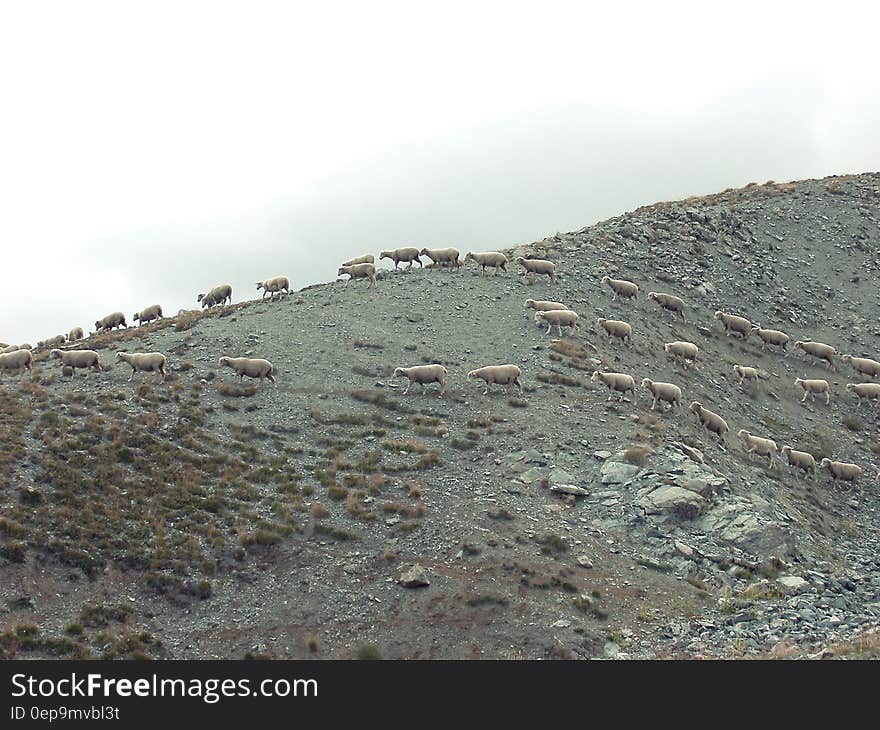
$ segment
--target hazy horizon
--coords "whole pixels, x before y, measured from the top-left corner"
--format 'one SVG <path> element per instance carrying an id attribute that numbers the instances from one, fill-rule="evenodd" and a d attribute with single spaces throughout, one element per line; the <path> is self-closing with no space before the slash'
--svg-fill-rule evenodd
<path id="1" fill-rule="evenodd" d="M 0 55 L 8 101 L 1 137 L 4 273 L 0 296 L 0 341 L 33 344 L 121 309 L 127 315 L 158 302 L 168 315 L 198 307 L 196 295 L 222 282 L 232 283 L 234 302 L 258 297 L 254 282 L 284 273 L 295 288 L 333 279 L 341 260 L 402 245 L 456 246 L 463 250 L 490 250 L 573 230 L 645 205 L 773 179 L 777 182 L 880 170 L 880 73 L 871 57 L 875 10 L 827 15 L 744 2 L 735 15 L 690 2 L 635 12 L 623 6 L 595 11 L 573 3 L 548 3 L 539 10 L 508 3 L 451 3 L 440 10 L 399 3 L 328 3 L 301 11 L 283 4 L 249 3 L 246 12 L 205 3 L 157 4 L 142 12 L 110 2 L 49 3 L 7 8 L 0 15 Z"/>

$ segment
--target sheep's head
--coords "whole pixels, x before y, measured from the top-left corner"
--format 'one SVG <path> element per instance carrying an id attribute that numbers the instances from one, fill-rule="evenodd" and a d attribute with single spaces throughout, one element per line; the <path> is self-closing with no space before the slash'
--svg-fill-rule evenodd
<path id="1" fill-rule="evenodd" d="M 200 292 L 197 297 L 197 302 L 198 302 L 202 301 L 205 296 L 205 294 L 201 294 Z"/>
<path id="2" fill-rule="evenodd" d="M 476 376 L 476 372 L 475 370 L 473 371 L 469 371 L 467 374 L 467 379 L 470 380 L 475 378 Z"/>
<path id="3" fill-rule="evenodd" d="M 115 356 L 115 361 L 118 361 L 124 359 L 124 351 L 118 351 Z"/>
<path id="4" fill-rule="evenodd" d="M 61 351 L 58 349 L 52 349 L 50 353 L 50 357 L 53 358 L 61 358 Z"/>
<path id="5" fill-rule="evenodd" d="M 392 258 L 390 252 L 386 251 L 382 251 L 380 254 L 380 260 L 387 258 Z"/>
<path id="6" fill-rule="evenodd" d="M 337 276 L 339 276 L 348 273 L 348 267 L 342 266 L 341 266 L 337 272 Z"/>
<path id="7" fill-rule="evenodd" d="M 831 464 L 831 460 L 827 457 L 822 459 L 819 466 L 821 467 L 825 467 L 830 465 Z"/>
<path id="8" fill-rule="evenodd" d="M 652 380 L 647 378 L 643 378 L 641 382 L 641 386 L 645 388 L 650 388 L 652 384 L 653 386 L 653 382 Z"/>
<path id="9" fill-rule="evenodd" d="M 697 413 L 702 409 L 702 405 L 699 401 L 695 401 L 690 404 L 690 410 L 696 413 Z"/>
<path id="10" fill-rule="evenodd" d="M 428 254 L 428 250 L 426 247 L 420 250 L 419 254 L 423 256 L 427 256 Z"/>
<path id="11" fill-rule="evenodd" d="M 599 374 L 600 375 L 598 370 L 597 370 L 592 373 L 591 380 L 592 382 L 596 382 L 599 378 Z"/>
<path id="12" fill-rule="evenodd" d="M 401 375 L 404 375 L 404 369 L 400 367 L 396 367 L 393 372 L 392 377 L 397 377 Z"/>
<path id="13" fill-rule="evenodd" d="M 219 366 L 224 366 L 229 364 L 230 360 L 229 356 L 224 356 L 219 358 L 218 363 Z"/>

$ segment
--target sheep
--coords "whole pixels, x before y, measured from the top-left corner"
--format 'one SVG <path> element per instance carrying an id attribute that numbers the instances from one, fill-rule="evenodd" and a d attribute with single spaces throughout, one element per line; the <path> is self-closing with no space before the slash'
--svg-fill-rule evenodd
<path id="1" fill-rule="evenodd" d="M 100 320 L 96 321 L 95 324 L 96 332 L 110 331 L 117 327 L 128 327 L 123 313 L 118 311 L 106 316 Z"/>
<path id="2" fill-rule="evenodd" d="M 591 382 L 596 382 L 600 380 L 610 389 L 608 401 L 610 401 L 614 392 L 620 393 L 620 400 L 624 401 L 626 392 L 631 391 L 635 397 L 635 380 L 631 375 L 620 373 L 616 373 L 602 372 L 597 370 L 592 373 Z"/>
<path id="3" fill-rule="evenodd" d="M 811 362 L 818 360 L 823 360 L 827 362 L 830 368 L 836 369 L 834 365 L 833 358 L 837 351 L 831 346 L 820 342 L 810 341 L 797 341 L 793 345 L 794 349 L 800 349 L 802 352 L 802 359 L 805 359 L 808 354 L 811 358 Z"/>
<path id="4" fill-rule="evenodd" d="M 488 394 L 490 385 L 494 383 L 501 385 L 514 385 L 518 387 L 520 394 L 523 394 L 523 387 L 519 379 L 522 373 L 520 368 L 516 365 L 512 364 L 503 364 L 505 365 L 486 366 L 473 370 L 467 373 L 467 380 L 480 379 L 484 380 L 486 385 L 483 395 Z"/>
<path id="5" fill-rule="evenodd" d="M 681 357 L 686 367 L 688 367 L 688 362 L 695 364 L 696 359 L 700 349 L 694 344 L 686 341 L 676 341 L 664 344 L 664 351 L 673 355 L 675 365 Z"/>
<path id="6" fill-rule="evenodd" d="M 261 300 L 264 300 L 266 292 L 270 294 L 270 302 L 274 297 L 274 293 L 279 293 L 279 299 L 283 296 L 282 292 L 290 295 L 289 279 L 285 276 L 277 276 L 267 280 L 255 283 L 257 290 L 263 289 Z"/>
<path id="7" fill-rule="evenodd" d="M 750 331 L 750 334 L 756 334 L 762 341 L 762 352 L 767 344 L 781 347 L 783 351 L 787 352 L 787 347 L 790 337 L 782 331 L 770 329 L 765 329 L 758 326 L 753 326 Z"/>
<path id="8" fill-rule="evenodd" d="M 68 333 L 67 338 L 68 343 L 80 340 L 84 338 L 84 330 L 80 327 L 75 327 Z"/>
<path id="9" fill-rule="evenodd" d="M 648 298 L 657 302 L 661 308 L 671 312 L 680 314 L 682 321 L 686 321 L 684 313 L 684 304 L 683 300 L 676 296 L 669 294 L 657 292 L 648 292 Z"/>
<path id="10" fill-rule="evenodd" d="M 561 338 L 562 334 L 562 326 L 571 327 L 572 334 L 577 326 L 578 316 L 576 313 L 570 310 L 550 310 L 548 311 L 536 311 L 534 318 L 535 323 L 546 323 L 548 327 L 545 334 L 550 334 L 552 327 L 556 325 Z"/>
<path id="11" fill-rule="evenodd" d="M 347 261 L 343 262 L 342 266 L 350 266 L 359 264 L 368 263 L 372 264 L 376 262 L 375 261 L 373 254 L 366 254 Z"/>
<path id="12" fill-rule="evenodd" d="M 394 261 L 394 268 L 397 269 L 398 265 L 401 261 L 408 262 L 407 269 L 411 268 L 414 263 L 418 263 L 423 269 L 423 263 L 421 262 L 419 249 L 412 247 L 403 247 L 398 249 L 383 251 L 380 254 L 380 260 L 387 258 Z"/>
<path id="13" fill-rule="evenodd" d="M 132 368 L 132 372 L 128 381 L 130 382 L 137 371 L 146 372 L 158 372 L 163 382 L 166 378 L 165 367 L 167 362 L 167 358 L 164 354 L 156 352 L 148 353 L 128 353 L 124 351 L 117 351 L 115 361 L 123 361 L 129 364 Z"/>
<path id="14" fill-rule="evenodd" d="M 567 305 L 557 302 L 542 300 L 527 299 L 525 302 L 525 308 L 529 308 L 538 311 L 568 310 L 569 308 Z"/>
<path id="15" fill-rule="evenodd" d="M 420 256 L 425 256 L 431 259 L 433 263 L 432 269 L 439 265 L 449 264 L 451 268 L 460 268 L 462 264 L 459 258 L 460 252 L 455 248 L 450 247 L 443 249 L 432 249 L 424 248 L 419 252 Z"/>
<path id="16" fill-rule="evenodd" d="M 133 321 L 138 321 L 141 325 L 146 324 L 154 320 L 158 320 L 163 318 L 162 306 L 154 304 L 138 312 L 133 315 Z"/>
<path id="17" fill-rule="evenodd" d="M 199 294 L 196 301 L 202 303 L 202 308 L 209 308 L 218 305 L 225 305 L 227 302 L 231 304 L 232 298 L 232 288 L 230 284 L 223 284 L 215 287 L 205 294 Z"/>
<path id="18" fill-rule="evenodd" d="M 823 458 L 819 464 L 819 468 L 827 468 L 833 480 L 849 481 L 856 484 L 862 473 L 862 468 L 855 464 L 846 462 L 834 461 L 828 458 Z"/>
<path id="19" fill-rule="evenodd" d="M 6 353 L 0 354 L 0 374 L 5 374 L 5 370 L 18 370 L 23 381 L 26 370 L 32 374 L 32 370 L 33 356 L 30 349 L 19 349 Z"/>
<path id="20" fill-rule="evenodd" d="M 800 385 L 804 391 L 804 395 L 801 402 L 804 402 L 808 396 L 815 402 L 815 393 L 824 393 L 826 396 L 826 404 L 830 404 L 830 386 L 828 381 L 820 379 L 803 379 L 798 377 L 794 380 L 795 385 Z"/>
<path id="21" fill-rule="evenodd" d="M 534 283 L 535 279 L 535 275 L 547 275 L 552 283 L 556 283 L 556 265 L 551 261 L 540 259 L 527 258 L 520 256 L 515 259 L 515 263 L 523 267 L 523 276 L 529 275 L 529 282 Z"/>
<path id="22" fill-rule="evenodd" d="M 468 252 L 465 257 L 465 263 L 469 260 L 474 260 L 481 268 L 481 275 L 484 274 L 487 266 L 494 266 L 495 268 L 493 275 L 497 275 L 499 269 L 506 271 L 507 258 L 505 254 L 498 252 L 474 253 Z"/>
<path id="23" fill-rule="evenodd" d="M 619 296 L 626 299 L 637 299 L 639 288 L 635 283 L 627 280 L 623 280 L 613 279 L 607 276 L 603 276 L 599 282 L 603 284 L 607 284 L 613 292 L 612 302 L 617 300 Z"/>
<path id="24" fill-rule="evenodd" d="M 67 350 L 53 349 L 50 353 L 50 358 L 60 358 L 62 369 L 66 366 L 72 368 L 74 373 L 76 368 L 95 368 L 97 372 L 103 372 L 99 356 L 97 352 L 93 350 Z"/>
<path id="25" fill-rule="evenodd" d="M 770 469 L 774 469 L 774 457 L 778 451 L 777 443 L 771 439 L 754 436 L 747 430 L 741 429 L 738 434 L 745 444 L 750 461 L 753 453 L 762 456 L 768 456 Z"/>
<path id="26" fill-rule="evenodd" d="M 350 281 L 358 278 L 369 278 L 370 282 L 368 288 L 373 287 L 377 285 L 376 269 L 373 263 L 362 263 L 349 266 L 341 266 L 337 273 L 337 277 L 347 273 L 350 277 L 346 282 L 346 287 Z"/>
<path id="27" fill-rule="evenodd" d="M 880 374 L 880 363 L 872 359 L 868 358 L 854 357 L 848 354 L 844 354 L 841 359 L 846 363 L 850 363 L 856 371 L 862 374 L 867 375 L 873 378 Z"/>
<path id="28" fill-rule="evenodd" d="M 756 368 L 748 366 L 743 366 L 736 364 L 733 368 L 735 374 L 739 376 L 740 379 L 738 384 L 742 387 L 744 381 L 748 380 L 757 384 L 759 377 L 759 373 Z"/>
<path id="29" fill-rule="evenodd" d="M 271 362 L 265 359 L 258 358 L 236 357 L 223 356 L 218 359 L 218 366 L 222 367 L 225 366 L 230 368 L 238 374 L 241 382 L 245 376 L 252 378 L 259 378 L 261 382 L 264 378 L 277 385 L 276 377 L 274 377 L 275 369 Z"/>
<path id="30" fill-rule="evenodd" d="M 781 448 L 781 454 L 787 458 L 788 464 L 809 473 L 812 473 L 815 479 L 817 472 L 816 463 L 814 457 L 809 453 L 792 449 L 790 446 L 786 445 Z M 797 471 L 795 473 L 797 479 Z"/>
<path id="31" fill-rule="evenodd" d="M 690 404 L 690 409 L 697 417 L 703 427 L 708 431 L 717 435 L 721 443 L 725 443 L 725 435 L 729 430 L 727 422 L 719 415 L 706 408 L 699 401 L 695 401 Z"/>
<path id="32" fill-rule="evenodd" d="M 31 349 L 29 348 L 24 348 L 18 345 L 8 345 L 1 349 L 0 350 L 0 354 L 5 354 L 20 350 L 21 349 Z"/>
<path id="33" fill-rule="evenodd" d="M 859 405 L 863 400 L 871 400 L 875 402 L 880 401 L 880 384 L 876 383 L 847 383 L 845 387 L 847 392 L 852 392 L 857 396 Z"/>
<path id="34" fill-rule="evenodd" d="M 628 342 L 630 346 L 632 343 L 632 329 L 631 325 L 623 321 L 605 319 L 600 317 L 596 321 L 596 325 L 605 331 L 609 340 L 616 337 Z"/>
<path id="35" fill-rule="evenodd" d="M 38 342 L 37 345 L 38 348 L 47 347 L 51 348 L 60 345 L 65 344 L 66 340 L 65 335 L 59 335 L 52 337 L 47 340 Z"/>
<path id="36" fill-rule="evenodd" d="M 670 403 L 670 409 L 681 406 L 682 391 L 677 385 L 663 382 L 656 382 L 648 378 L 644 378 L 641 382 L 641 386 L 647 389 L 652 393 L 653 399 L 651 410 L 655 410 L 656 405 L 660 401 L 664 401 Z"/>
<path id="37" fill-rule="evenodd" d="M 752 330 L 752 324 L 749 320 L 739 316 L 723 312 L 719 310 L 715 312 L 714 319 L 721 321 L 724 327 L 726 335 L 729 336 L 731 332 L 737 333 L 744 339 L 750 335 Z"/>
<path id="38" fill-rule="evenodd" d="M 445 393 L 445 381 L 447 373 L 447 368 L 439 364 L 430 364 L 408 367 L 396 367 L 391 377 L 395 378 L 401 376 L 407 377 L 409 382 L 402 395 L 407 394 L 412 384 L 416 383 L 420 385 L 421 392 L 424 392 L 424 385 L 436 382 L 440 385 L 440 390 L 439 397 Z"/>

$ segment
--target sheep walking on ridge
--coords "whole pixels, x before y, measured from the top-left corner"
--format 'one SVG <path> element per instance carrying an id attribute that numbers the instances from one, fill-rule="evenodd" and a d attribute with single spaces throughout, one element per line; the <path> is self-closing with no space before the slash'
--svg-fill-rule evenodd
<path id="1" fill-rule="evenodd" d="M 118 311 L 106 316 L 100 320 L 95 322 L 96 333 L 108 332 L 115 328 L 128 327 L 123 313 Z"/>
<path id="2" fill-rule="evenodd" d="M 163 382 L 167 376 L 165 369 L 167 359 L 165 355 L 157 352 L 149 353 L 128 353 L 124 351 L 117 351 L 115 358 L 116 361 L 123 361 L 131 365 L 132 371 L 128 381 L 132 380 L 136 372 L 157 372 Z"/>
<path id="3" fill-rule="evenodd" d="M 491 384 L 508 385 L 515 385 L 519 390 L 521 395 L 523 392 L 523 387 L 519 379 L 521 375 L 521 370 L 517 365 L 511 364 L 486 366 L 468 372 L 467 376 L 467 380 L 480 379 L 485 382 L 485 388 L 483 395 L 488 394 Z"/>
<path id="4" fill-rule="evenodd" d="M 262 289 L 261 301 L 263 301 L 267 292 L 270 296 L 270 302 L 274 297 L 274 293 L 279 293 L 279 300 L 284 294 L 289 295 L 290 293 L 289 279 L 285 276 L 277 276 L 264 281 L 255 283 L 258 291 Z"/>
<path id="5" fill-rule="evenodd" d="M 864 382 L 866 383 L 847 383 L 845 387 L 846 391 L 854 393 L 857 397 L 857 402 L 860 406 L 863 400 L 872 401 L 876 403 L 880 402 L 880 383 Z"/>
<path id="6" fill-rule="evenodd" d="M 796 341 L 793 346 L 795 350 L 800 349 L 802 352 L 802 359 L 809 355 L 813 364 L 820 360 L 825 361 L 828 365 L 830 369 L 836 369 L 833 359 L 837 351 L 831 346 L 820 342 L 810 341 Z"/>
<path id="7" fill-rule="evenodd" d="M 630 374 L 619 373 L 603 372 L 596 370 L 591 377 L 591 382 L 597 382 L 601 380 L 609 390 L 609 394 L 608 401 L 611 401 L 613 394 L 617 392 L 620 396 L 619 400 L 624 401 L 626 392 L 632 392 L 633 396 L 636 397 L 635 384 L 634 378 Z"/>
<path id="8" fill-rule="evenodd" d="M 66 366 L 71 368 L 72 372 L 75 374 L 76 369 L 84 369 L 93 368 L 98 372 L 103 372 L 103 370 L 98 353 L 93 350 L 67 350 L 53 349 L 50 353 L 50 358 L 58 358 L 61 362 L 62 369 Z M 88 372 L 85 373 L 86 377 L 88 377 Z"/>
<path id="9" fill-rule="evenodd" d="M 630 299 L 637 299 L 639 288 L 634 282 L 627 280 L 623 280 L 613 279 L 607 276 L 602 276 L 600 283 L 609 285 L 613 293 L 612 302 L 619 298 Z"/>
<path id="10" fill-rule="evenodd" d="M 706 408 L 699 401 L 695 401 L 690 404 L 690 409 L 697 417 L 701 425 L 709 432 L 717 435 L 720 443 L 725 443 L 725 436 L 729 429 L 727 422 L 721 416 Z"/>
<path id="11" fill-rule="evenodd" d="M 678 363 L 680 357 L 686 367 L 689 367 L 689 363 L 695 366 L 699 348 L 693 343 L 685 341 L 676 341 L 664 344 L 664 351 L 673 355 L 674 361 L 674 365 Z"/>
<path id="12" fill-rule="evenodd" d="M 420 267 L 424 266 L 420 258 L 420 249 L 413 247 L 403 247 L 398 249 L 382 251 L 380 254 L 380 261 L 387 258 L 394 261 L 394 269 L 397 269 L 400 262 L 408 262 L 406 269 L 412 268 L 413 263 L 418 263 Z"/>
<path id="13" fill-rule="evenodd" d="M 82 327 L 75 327 L 68 333 L 67 338 L 67 342 L 69 343 L 84 339 L 84 332 Z"/>
<path id="14" fill-rule="evenodd" d="M 862 473 L 862 468 L 853 463 L 834 461 L 828 458 L 822 458 L 818 468 L 827 469 L 831 475 L 833 480 L 837 480 L 849 482 L 857 484 L 858 480 Z"/>
<path id="15" fill-rule="evenodd" d="M 841 358 L 843 362 L 848 363 L 858 372 L 873 378 L 880 375 L 880 363 L 875 360 L 868 358 L 855 357 L 849 354 L 844 354 Z"/>
<path id="16" fill-rule="evenodd" d="M 525 308 L 529 308 L 538 311 L 570 310 L 567 305 L 557 302 L 542 300 L 527 299 L 525 302 Z"/>
<path id="17" fill-rule="evenodd" d="M 377 278 L 375 265 L 370 263 L 363 263 L 349 266 L 342 266 L 338 269 L 337 276 L 348 274 L 350 278 L 345 283 L 346 287 L 352 280 L 359 278 L 365 278 L 369 279 L 370 283 L 367 288 L 373 287 L 377 286 Z"/>
<path id="18" fill-rule="evenodd" d="M 432 269 L 449 263 L 450 269 L 460 269 L 462 262 L 459 257 L 460 253 L 458 249 L 451 247 L 443 249 L 432 249 L 424 248 L 418 253 L 422 256 L 432 259 Z"/>
<path id="19" fill-rule="evenodd" d="M 219 305 L 231 304 L 232 298 L 232 287 L 228 284 L 223 284 L 215 287 L 205 294 L 198 294 L 197 298 L 197 302 L 201 302 L 202 308 L 210 308 Z"/>
<path id="20" fill-rule="evenodd" d="M 727 335 L 729 336 L 732 332 L 738 334 L 745 340 L 751 333 L 753 325 L 748 319 L 735 315 L 723 312 L 719 310 L 715 312 L 714 319 L 721 321 Z"/>
<path id="21" fill-rule="evenodd" d="M 368 263 L 372 264 L 375 263 L 374 256 L 371 254 L 365 254 L 342 263 L 342 266 L 350 266 L 359 264 Z"/>
<path id="22" fill-rule="evenodd" d="M 684 303 L 682 299 L 676 296 L 670 294 L 657 292 L 648 292 L 648 299 L 655 301 L 665 310 L 680 315 L 683 322 L 686 322 L 684 311 Z"/>
<path id="23" fill-rule="evenodd" d="M 600 317 L 596 321 L 596 325 L 602 329 L 606 333 L 608 340 L 615 338 L 619 338 L 631 346 L 632 344 L 632 328 L 629 323 L 622 321 L 605 319 Z"/>
<path id="24" fill-rule="evenodd" d="M 493 276 L 497 274 L 500 269 L 506 272 L 507 257 L 504 253 L 496 252 L 474 253 L 470 252 L 465 255 L 465 264 L 468 260 L 472 260 L 481 267 L 481 275 L 484 274 L 487 266 L 491 266 L 495 268 Z"/>
<path id="25" fill-rule="evenodd" d="M 141 311 L 134 314 L 133 317 L 133 321 L 138 321 L 141 325 L 146 324 L 154 320 L 158 320 L 162 318 L 163 314 L 161 306 L 157 304 L 148 307 Z"/>
<path id="26" fill-rule="evenodd" d="M 32 373 L 33 356 L 30 349 L 19 349 L 6 353 L 0 354 L 0 375 L 4 375 L 7 370 L 12 371 L 18 371 L 22 380 L 24 379 L 25 371 Z"/>
<path id="27" fill-rule="evenodd" d="M 824 393 L 826 397 L 826 404 L 830 404 L 830 385 L 827 380 L 817 379 L 803 379 L 798 377 L 794 380 L 795 385 L 800 385 L 804 391 L 804 395 L 801 402 L 804 402 L 809 395 L 812 402 L 815 402 L 815 393 Z"/>
<path id="28" fill-rule="evenodd" d="M 742 386 L 746 380 L 757 385 L 759 378 L 759 373 L 756 368 L 749 366 L 743 366 L 736 364 L 733 369 L 735 373 L 740 379 L 738 385 Z"/>
<path id="29" fill-rule="evenodd" d="M 574 312 L 570 310 L 550 310 L 548 311 L 536 311 L 534 318 L 535 323 L 546 323 L 547 327 L 546 334 L 550 334 L 552 327 L 556 325 L 560 338 L 562 335 L 562 326 L 570 327 L 572 334 L 577 327 L 578 319 L 578 315 Z"/>
<path id="30" fill-rule="evenodd" d="M 219 367 L 230 367 L 240 378 L 241 383 L 244 377 L 264 379 L 268 380 L 274 384 L 278 384 L 274 376 L 275 370 L 271 362 L 265 359 L 258 358 L 236 357 L 223 356 L 219 358 L 218 363 Z"/>
<path id="31" fill-rule="evenodd" d="M 39 348 L 47 347 L 51 348 L 60 345 L 65 344 L 66 340 L 65 335 L 58 335 L 48 339 L 44 341 L 38 341 L 37 346 Z"/>
<path id="32" fill-rule="evenodd" d="M 747 430 L 741 429 L 737 434 L 744 442 L 749 459 L 752 460 L 752 455 L 767 456 L 769 460 L 769 468 L 773 469 L 775 465 L 774 458 L 778 451 L 777 443 L 771 439 L 754 436 Z"/>
<path id="33" fill-rule="evenodd" d="M 750 334 L 756 334 L 762 341 L 762 352 L 769 345 L 777 346 L 787 353 L 787 347 L 790 337 L 782 331 L 762 328 L 754 325 L 750 331 Z"/>
<path id="34" fill-rule="evenodd" d="M 522 276 L 528 276 L 529 284 L 534 284 L 536 275 L 547 275 L 552 284 L 556 282 L 556 264 L 548 260 L 528 258 L 520 256 L 515 259 L 515 263 L 523 268 Z"/>
<path id="35" fill-rule="evenodd" d="M 440 386 L 440 391 L 439 396 L 444 395 L 446 390 L 445 383 L 447 372 L 447 368 L 439 364 L 430 364 L 408 367 L 396 367 L 391 377 L 395 378 L 401 376 L 408 378 L 409 382 L 402 395 L 406 395 L 414 382 L 420 385 L 421 392 L 424 392 L 424 386 L 431 383 L 437 382 Z"/>
<path id="36" fill-rule="evenodd" d="M 796 468 L 795 475 L 797 479 L 798 469 L 808 473 L 812 473 L 814 480 L 817 476 L 817 468 L 815 460 L 813 456 L 806 452 L 794 450 L 788 445 L 782 447 L 781 454 L 786 457 L 789 465 Z"/>
<path id="37" fill-rule="evenodd" d="M 662 382 L 657 382 L 645 377 L 641 382 L 642 387 L 646 388 L 652 393 L 653 399 L 651 410 L 655 410 L 658 402 L 668 402 L 670 405 L 670 410 L 681 406 L 682 392 L 680 388 L 675 384 Z"/>

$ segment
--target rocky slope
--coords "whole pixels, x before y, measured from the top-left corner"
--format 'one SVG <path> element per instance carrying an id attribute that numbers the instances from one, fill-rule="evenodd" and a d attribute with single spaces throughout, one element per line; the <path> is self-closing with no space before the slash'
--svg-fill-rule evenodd
<path id="1" fill-rule="evenodd" d="M 510 249 L 556 260 L 560 281 L 529 284 L 515 274 L 482 277 L 477 270 L 384 272 L 375 289 L 339 281 L 307 288 L 279 302 L 250 302 L 89 340 L 109 364 L 114 349 L 162 350 L 172 361 L 172 378 L 160 384 L 118 365 L 103 375 L 63 377 L 53 363 L 39 362 L 32 383 L 3 382 L 0 422 L 0 595 L 3 656 L 217 657 L 543 658 L 745 656 L 873 656 L 880 603 L 877 495 L 878 409 L 857 406 L 843 387 L 862 378 L 840 362 L 835 372 L 725 335 L 712 313 L 725 308 L 801 339 L 816 338 L 849 353 L 880 357 L 880 303 L 876 287 L 880 241 L 880 175 L 867 174 L 793 183 L 756 185 L 711 196 L 649 206 L 590 227 Z M 733 437 L 720 449 L 688 412 L 651 412 L 648 394 L 616 404 L 588 377 L 596 365 L 673 383 L 728 419 Z M 740 427 L 801 449 L 863 465 L 866 477 L 855 489 L 806 479 L 746 457 L 734 434 Z M 558 339 L 536 327 L 522 306 L 526 298 L 563 300 L 581 314 L 581 332 Z M 274 361 L 279 386 L 238 387 L 229 371 L 216 368 L 219 355 L 252 354 Z M 389 376 L 395 366 L 437 361 L 449 367 L 448 393 L 402 394 L 405 384 Z M 524 370 L 524 396 L 495 387 L 488 395 L 464 376 L 474 366 L 513 361 Z M 635 328 L 632 348 L 608 342 L 594 330 L 596 316 L 628 320 Z M 615 302 L 598 280 L 605 274 L 634 279 L 643 291 L 636 303 Z M 696 369 L 673 364 L 661 346 L 672 339 L 693 340 L 702 350 Z M 830 379 L 833 400 L 802 403 L 796 376 Z M 688 303 L 686 324 L 646 299 L 649 290 L 673 291 Z M 738 387 L 732 364 L 757 365 L 765 375 L 757 389 Z"/>

